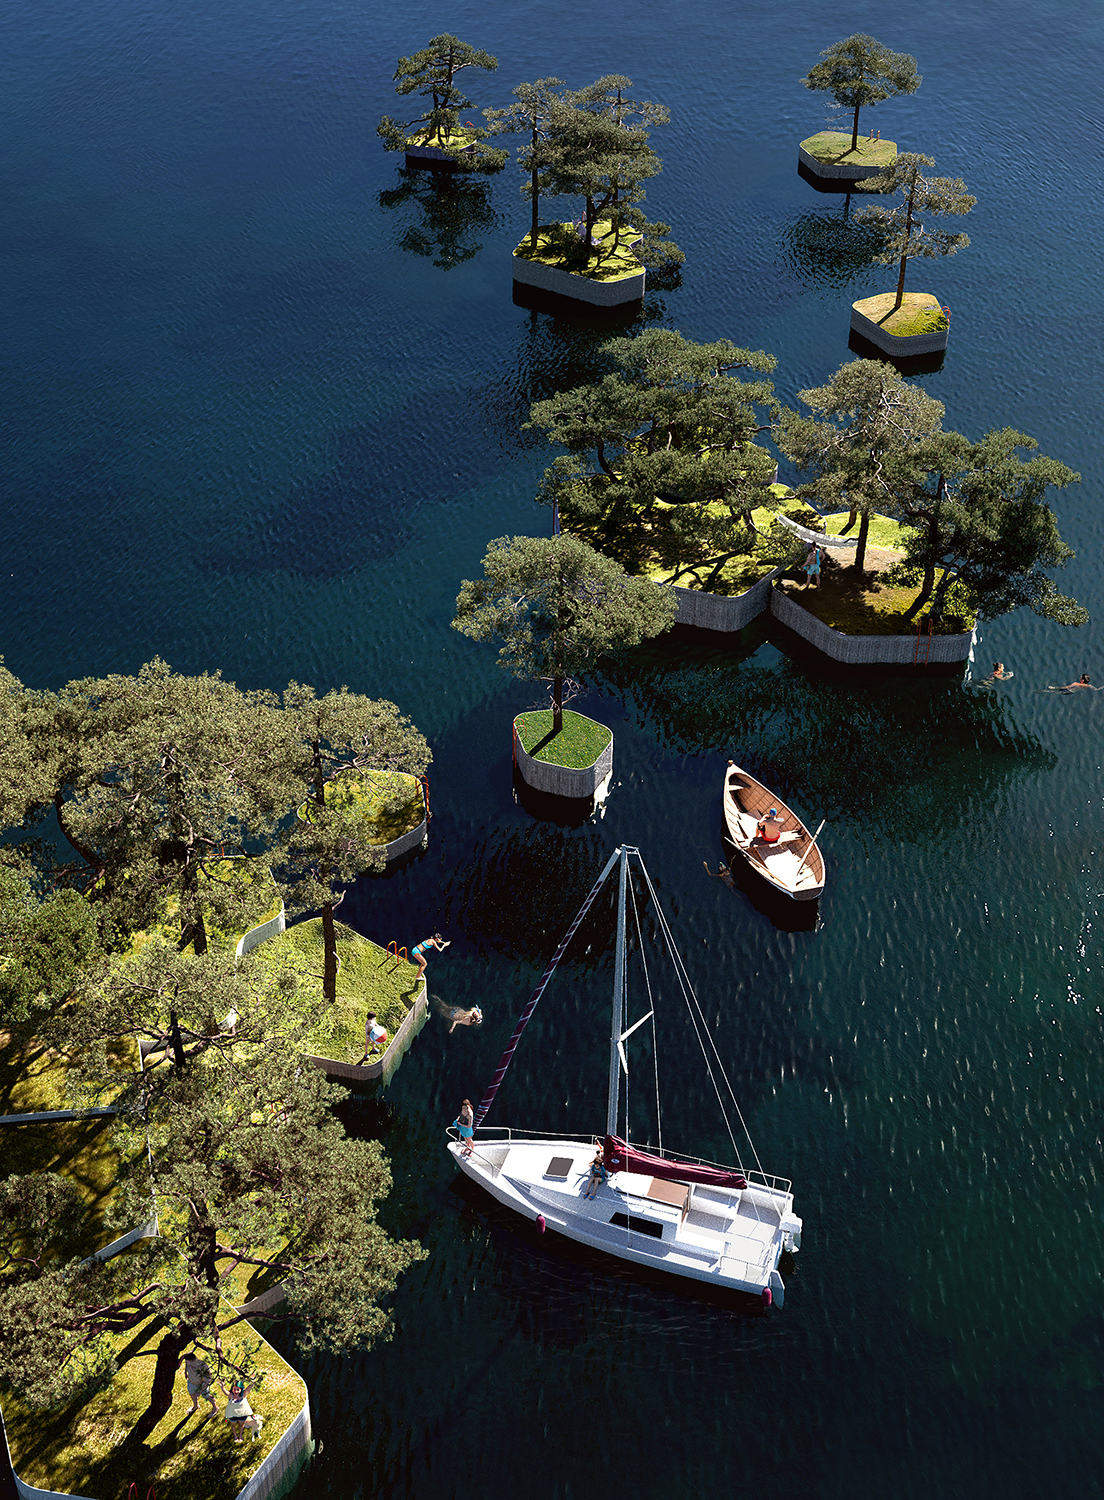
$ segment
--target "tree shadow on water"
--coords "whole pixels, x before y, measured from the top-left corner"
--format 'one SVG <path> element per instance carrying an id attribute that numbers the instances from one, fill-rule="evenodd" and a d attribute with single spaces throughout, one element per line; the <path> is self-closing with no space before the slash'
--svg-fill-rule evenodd
<path id="1" fill-rule="evenodd" d="M 475 235 L 497 226 L 500 219 L 490 202 L 490 183 L 468 179 L 466 175 L 402 168 L 399 172 L 400 181 L 397 187 L 381 191 L 378 196 L 379 207 L 386 209 L 410 208 L 416 211 L 398 239 L 401 248 L 411 253 L 430 259 L 437 268 L 447 271 L 471 259 L 482 249 L 482 243 Z"/>

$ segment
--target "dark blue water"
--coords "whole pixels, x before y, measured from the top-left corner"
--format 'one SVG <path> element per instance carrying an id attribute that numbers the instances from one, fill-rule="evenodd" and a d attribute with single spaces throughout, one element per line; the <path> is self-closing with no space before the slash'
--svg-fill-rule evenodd
<path id="1" fill-rule="evenodd" d="M 929 3 L 898 15 L 867 3 L 810 19 L 808 6 L 603 3 L 430 6 L 285 0 L 49 0 L 0 15 L 0 216 L 3 655 L 35 687 L 137 666 L 157 653 L 185 672 L 217 668 L 243 685 L 342 685 L 397 701 L 432 739 L 434 823 L 428 856 L 392 880 L 361 882 L 343 912 L 381 942 L 446 928 L 455 944 L 430 970 L 435 994 L 486 1009 L 482 1033 L 428 1027 L 393 1082 L 382 1124 L 397 1176 L 387 1222 L 432 1251 L 398 1291 L 395 1341 L 365 1358 L 305 1362 L 323 1454 L 308 1483 L 318 1496 L 590 1495 L 600 1487 L 651 1497 L 767 1487 L 823 1497 L 1100 1494 L 1102 1368 L 1100 860 L 1102 700 L 1035 691 L 1104 668 L 1098 623 L 1070 632 L 1021 613 L 982 627 L 979 659 L 1003 658 L 1017 675 L 999 694 L 974 695 L 951 682 L 842 683 L 788 659 L 766 640 L 743 651 L 672 638 L 598 680 L 583 705 L 616 729 L 615 784 L 604 819 L 575 828 L 534 822 L 511 796 L 508 720 L 536 697 L 448 627 L 460 578 L 474 575 L 488 538 L 548 527 L 531 497 L 547 456 L 518 432 L 530 401 L 593 371 L 601 332 L 513 306 L 507 254 L 526 226 L 515 170 L 442 196 L 403 173 L 374 137 L 396 58 L 445 28 L 499 55 L 499 74 L 473 83 L 477 105 L 506 103 L 515 82 L 556 73 L 575 86 L 615 69 L 673 110 L 648 204 L 688 253 L 682 288 L 647 297 L 639 319 L 776 353 L 782 396 L 824 381 L 848 355 L 849 302 L 892 283 L 857 255 L 841 198 L 817 194 L 796 175 L 796 141 L 820 127 L 825 109 L 796 82 L 827 44 L 856 29 L 917 55 L 924 86 L 870 116 L 886 137 L 929 154 L 979 196 L 965 253 L 909 272 L 953 309 L 946 364 L 922 381 L 967 435 L 1011 424 L 1084 475 L 1054 506 L 1077 557 L 1059 583 L 1099 612 L 1102 527 L 1098 446 L 1102 215 L 1096 159 L 1104 14 L 1098 4 Z M 667 904 L 767 1167 L 792 1176 L 807 1233 L 784 1313 L 747 1319 L 540 1246 L 456 1188 L 439 1129 L 484 1083 L 530 983 L 607 852 L 621 839 L 639 845 Z M 810 818 L 827 815 L 828 886 L 817 932 L 788 933 L 700 869 L 719 854 L 723 761 L 737 751 Z M 537 1016 L 496 1110 L 500 1121 L 553 1128 L 601 1123 L 603 961 L 574 962 Z M 677 1044 L 664 1069 L 666 1136 L 709 1153 L 724 1148 L 693 1058 Z M 347 1109 L 354 1129 L 381 1124 L 364 1104 Z"/>

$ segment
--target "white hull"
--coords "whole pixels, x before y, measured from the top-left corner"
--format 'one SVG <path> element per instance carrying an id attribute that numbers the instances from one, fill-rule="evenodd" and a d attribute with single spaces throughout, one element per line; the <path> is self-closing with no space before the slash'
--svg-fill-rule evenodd
<path id="1" fill-rule="evenodd" d="M 593 1139 L 503 1139 L 475 1139 L 473 1153 L 465 1156 L 462 1142 L 450 1140 L 449 1149 L 461 1170 L 502 1204 L 533 1222 L 543 1215 L 546 1227 L 582 1244 L 648 1268 L 706 1284 L 760 1296 L 769 1288 L 775 1305 L 783 1304 L 785 1289 L 777 1268 L 783 1251 L 799 1248 L 802 1221 L 793 1214 L 793 1197 L 787 1188 L 753 1183 L 743 1191 L 657 1181 L 648 1175 L 619 1171 L 589 1199 L 584 1196 L 595 1147 Z"/>

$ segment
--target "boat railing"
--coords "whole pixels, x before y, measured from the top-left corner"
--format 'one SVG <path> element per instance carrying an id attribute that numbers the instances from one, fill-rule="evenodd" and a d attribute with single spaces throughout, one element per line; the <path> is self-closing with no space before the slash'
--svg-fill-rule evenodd
<path id="1" fill-rule="evenodd" d="M 739 1165 L 734 1169 L 731 1163 L 718 1163 L 709 1159 L 696 1157 L 681 1152 L 676 1155 L 648 1143 L 631 1142 L 633 1149 L 655 1155 L 675 1164 L 682 1163 L 730 1172 L 736 1170 L 745 1176 L 750 1186 L 758 1187 L 775 1194 L 790 1195 L 793 1181 L 754 1169 L 746 1169 Z M 571 1142 L 590 1149 L 603 1138 L 597 1134 L 564 1135 L 556 1132 L 516 1129 L 511 1127 L 482 1125 L 475 1130 L 475 1141 L 511 1141 L 515 1139 L 541 1140 Z M 450 1124 L 446 1133 L 454 1140 L 460 1139 L 458 1130 Z"/>

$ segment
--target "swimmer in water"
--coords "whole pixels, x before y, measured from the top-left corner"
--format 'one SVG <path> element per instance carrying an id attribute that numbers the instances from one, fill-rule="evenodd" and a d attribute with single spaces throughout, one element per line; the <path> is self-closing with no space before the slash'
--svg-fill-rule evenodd
<path id="1" fill-rule="evenodd" d="M 1068 694 L 1080 689 L 1086 689 L 1094 691 L 1101 690 L 1092 684 L 1088 673 L 1083 673 L 1079 680 L 1065 685 L 1051 685 L 1041 691 L 1056 691 Z"/>
<path id="2" fill-rule="evenodd" d="M 735 888 L 735 882 L 729 867 L 720 862 L 716 873 L 710 870 L 707 862 L 703 860 L 703 866 L 707 874 L 712 878 L 719 878 L 730 888 Z"/>

